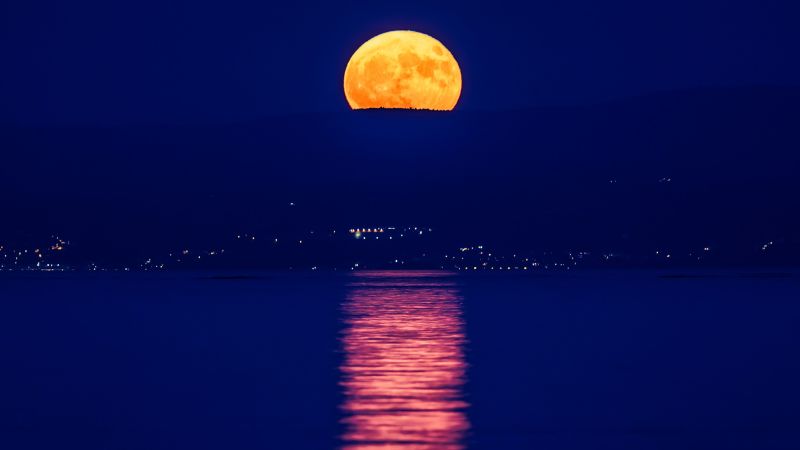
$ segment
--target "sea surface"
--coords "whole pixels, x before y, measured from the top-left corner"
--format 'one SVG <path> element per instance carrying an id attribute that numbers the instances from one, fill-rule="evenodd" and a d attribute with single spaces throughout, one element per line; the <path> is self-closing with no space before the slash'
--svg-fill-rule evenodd
<path id="1" fill-rule="evenodd" d="M 0 449 L 216 449 L 460 450 L 465 449 L 800 449 L 800 273 L 757 270 L 675 271 L 639 270 L 533 274 L 458 275 L 446 272 L 250 273 L 0 274 Z"/>

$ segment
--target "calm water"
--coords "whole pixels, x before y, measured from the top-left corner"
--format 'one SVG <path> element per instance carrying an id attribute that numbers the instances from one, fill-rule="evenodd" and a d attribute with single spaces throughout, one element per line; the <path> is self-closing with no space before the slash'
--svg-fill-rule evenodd
<path id="1" fill-rule="evenodd" d="M 441 272 L 368 272 L 346 275 L 260 273 L 250 277 L 221 277 L 206 273 L 100 275 L 50 274 L 0 276 L 0 449 L 385 449 L 408 450 L 519 449 L 796 449 L 800 447 L 800 281 L 798 273 L 692 272 L 689 277 L 654 271 L 622 272 L 585 272 L 539 276 L 489 275 L 464 277 Z"/>

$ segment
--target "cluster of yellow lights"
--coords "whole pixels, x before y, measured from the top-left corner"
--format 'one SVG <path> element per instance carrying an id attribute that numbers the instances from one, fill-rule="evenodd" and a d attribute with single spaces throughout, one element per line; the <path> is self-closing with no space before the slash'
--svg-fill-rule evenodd
<path id="1" fill-rule="evenodd" d="M 344 76 L 344 92 L 349 105 L 354 109 L 387 108 L 442 110 L 452 110 L 459 100 L 462 84 L 460 67 L 450 51 L 440 42 L 429 35 L 412 31 L 390 31 L 374 37 L 359 47 L 348 62 Z"/>
<path id="2" fill-rule="evenodd" d="M 381 228 L 362 228 L 360 229 L 356 228 L 352 228 L 348 231 L 352 234 L 353 233 L 383 233 L 385 229 Z"/>

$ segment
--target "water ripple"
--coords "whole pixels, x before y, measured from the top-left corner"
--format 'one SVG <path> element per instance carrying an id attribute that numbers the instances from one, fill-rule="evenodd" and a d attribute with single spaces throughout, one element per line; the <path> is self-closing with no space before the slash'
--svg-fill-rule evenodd
<path id="1" fill-rule="evenodd" d="M 345 400 L 341 406 L 346 430 L 342 437 L 345 450 L 395 449 L 400 450 L 460 450 L 469 425 L 465 412 L 468 405 L 462 391 L 466 374 L 466 365 L 463 350 L 465 339 L 460 297 L 448 274 L 436 272 L 366 272 L 356 274 L 343 307 L 345 328 L 340 339 L 345 355 L 341 370 Z"/>

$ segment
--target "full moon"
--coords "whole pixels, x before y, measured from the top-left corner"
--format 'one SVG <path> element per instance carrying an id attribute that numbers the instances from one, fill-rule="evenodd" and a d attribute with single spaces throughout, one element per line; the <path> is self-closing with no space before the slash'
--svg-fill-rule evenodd
<path id="1" fill-rule="evenodd" d="M 344 92 L 351 109 L 390 108 L 439 110 L 452 110 L 459 100 L 462 84 L 461 73 L 458 63 L 448 49 L 440 42 L 429 35 L 412 31 L 390 31 L 376 36 L 362 44 L 351 57 L 347 65 L 344 76 Z"/>

